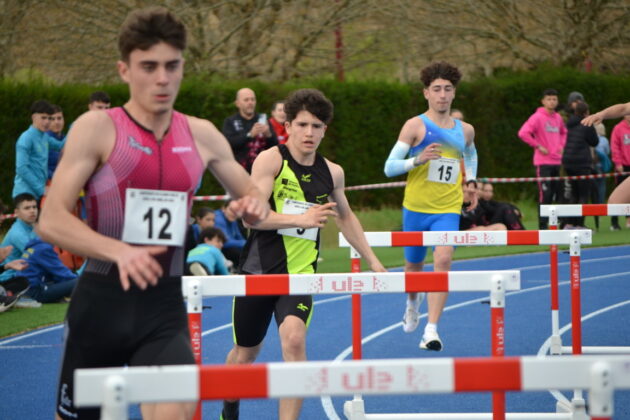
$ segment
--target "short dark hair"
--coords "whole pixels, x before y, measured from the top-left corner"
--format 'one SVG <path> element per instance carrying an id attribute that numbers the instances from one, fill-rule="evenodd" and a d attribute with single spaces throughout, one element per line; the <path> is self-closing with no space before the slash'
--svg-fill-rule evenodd
<path id="1" fill-rule="evenodd" d="M 166 9 L 162 7 L 151 7 L 131 12 L 125 20 L 121 28 L 119 35 L 118 47 L 123 61 L 128 61 L 131 52 L 137 49 L 145 51 L 160 42 L 165 42 L 173 47 L 183 51 L 186 46 L 186 29 L 182 22 L 170 12 Z"/>
<path id="2" fill-rule="evenodd" d="M 458 68 L 447 62 L 442 61 L 432 63 L 422 69 L 420 78 L 425 87 L 429 87 L 434 80 L 438 79 L 442 79 L 450 81 L 456 87 L 462 77 L 462 74 Z"/>
<path id="3" fill-rule="evenodd" d="M 51 105 L 53 109 L 53 114 L 63 112 L 62 108 L 58 105 L 54 104 Z"/>
<path id="4" fill-rule="evenodd" d="M 13 202 L 14 200 L 14 208 L 16 208 L 20 206 L 23 202 L 30 201 L 37 201 L 36 197 L 29 193 L 21 193 L 14 197 Z"/>
<path id="5" fill-rule="evenodd" d="M 316 89 L 300 89 L 291 93 L 288 98 L 284 101 L 287 120 L 289 122 L 293 121 L 297 116 L 300 111 L 308 111 L 326 124 L 327 124 L 332 120 L 333 116 L 334 107 L 331 101 L 320 91 Z"/>
<path id="6" fill-rule="evenodd" d="M 48 114 L 50 115 L 54 113 L 53 107 L 48 101 L 44 100 L 38 100 L 34 102 L 33 102 L 30 109 L 31 113 L 31 115 L 37 113 L 41 113 Z"/>
<path id="7" fill-rule="evenodd" d="M 575 106 L 575 115 L 579 117 L 584 117 L 588 114 L 589 108 L 588 104 L 585 102 L 577 102 Z"/>
<path id="8" fill-rule="evenodd" d="M 552 88 L 548 88 L 543 91 L 542 95 L 543 99 L 545 96 L 558 96 L 558 92 L 557 90 Z"/>
<path id="9" fill-rule="evenodd" d="M 89 102 L 87 103 L 91 104 L 95 102 L 100 102 L 108 104 L 112 103 L 111 102 L 111 100 L 109 96 L 106 92 L 102 91 L 94 91 L 96 92 L 91 93 L 89 97 Z"/>
<path id="10" fill-rule="evenodd" d="M 204 243 L 206 239 L 211 240 L 216 237 L 224 244 L 228 241 L 227 240 L 226 236 L 221 229 L 214 227 L 209 227 L 204 229 L 200 232 L 199 239 L 199 244 Z"/>
<path id="11" fill-rule="evenodd" d="M 284 102 L 286 101 L 276 101 L 272 104 L 271 111 L 274 111 L 276 109 L 277 105 L 282 104 L 286 103 Z"/>
<path id="12" fill-rule="evenodd" d="M 214 211 L 210 208 L 206 207 L 202 207 L 198 209 L 196 213 L 196 217 L 199 219 L 201 219 L 207 215 L 209 213 L 213 213 Z"/>

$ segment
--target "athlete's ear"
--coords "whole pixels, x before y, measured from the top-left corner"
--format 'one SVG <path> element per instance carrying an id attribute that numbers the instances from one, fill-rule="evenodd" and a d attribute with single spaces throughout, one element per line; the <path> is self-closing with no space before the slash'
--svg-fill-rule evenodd
<path id="1" fill-rule="evenodd" d="M 429 94 L 429 89 L 427 88 L 423 88 L 423 94 L 425 99 L 427 100 L 429 99 L 428 92 Z"/>
<path id="2" fill-rule="evenodd" d="M 127 83 L 129 82 L 128 75 L 129 66 L 127 62 L 120 60 L 117 63 L 117 67 L 119 75 L 123 81 Z"/>

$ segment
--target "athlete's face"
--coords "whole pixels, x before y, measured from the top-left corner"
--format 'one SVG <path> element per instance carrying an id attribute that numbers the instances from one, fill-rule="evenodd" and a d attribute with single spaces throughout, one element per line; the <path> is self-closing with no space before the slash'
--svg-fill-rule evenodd
<path id="1" fill-rule="evenodd" d="M 305 109 L 299 112 L 294 120 L 290 122 L 285 122 L 285 126 L 291 143 L 298 151 L 304 154 L 314 153 L 319 146 L 327 128 L 326 124 Z"/>
<path id="2" fill-rule="evenodd" d="M 64 127 L 64 117 L 62 112 L 57 112 L 52 115 L 49 130 L 57 134 L 61 133 Z"/>
<path id="3" fill-rule="evenodd" d="M 163 42 L 154 45 L 145 51 L 138 49 L 131 51 L 128 62 L 118 61 L 119 76 L 129 85 L 131 101 L 148 112 L 155 114 L 170 112 L 176 99 L 183 75 L 183 66 L 184 62 L 182 51 Z"/>
<path id="4" fill-rule="evenodd" d="M 424 96 L 428 103 L 430 109 L 439 113 L 446 113 L 450 111 L 450 107 L 455 95 L 455 88 L 451 82 L 447 80 L 438 78 L 433 81 L 429 86 L 423 90 Z"/>
<path id="5" fill-rule="evenodd" d="M 15 209 L 15 213 L 17 218 L 30 225 L 34 224 L 37 219 L 38 212 L 37 205 L 37 201 L 24 201 L 18 205 Z"/>

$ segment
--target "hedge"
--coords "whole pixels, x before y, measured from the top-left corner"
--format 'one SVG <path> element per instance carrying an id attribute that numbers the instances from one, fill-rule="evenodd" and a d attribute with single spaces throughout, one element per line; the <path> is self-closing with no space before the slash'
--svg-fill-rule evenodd
<path id="1" fill-rule="evenodd" d="M 183 82 L 176 106 L 179 111 L 209 119 L 220 128 L 224 118 L 235 112 L 234 101 L 235 93 L 240 87 L 249 86 L 257 92 L 259 112 L 268 112 L 273 102 L 284 97 L 292 90 L 299 87 L 314 87 L 322 90 L 335 103 L 335 114 L 321 147 L 323 154 L 344 167 L 347 186 L 403 180 L 404 176 L 393 179 L 384 177 L 383 164 L 406 119 L 425 111 L 426 104 L 419 86 L 385 82 L 338 82 L 327 80 L 280 84 L 266 84 L 261 82 L 215 81 L 192 77 Z M 518 129 L 540 104 L 540 93 L 551 86 L 560 92 L 560 102 L 564 102 L 570 90 L 582 92 L 594 111 L 610 105 L 630 100 L 630 77 L 587 73 L 565 68 L 542 68 L 536 71 L 512 73 L 460 83 L 453 106 L 464 111 L 467 121 L 475 126 L 480 177 L 510 177 L 533 176 L 532 149 L 517 138 Z M 74 85 L 51 85 L 39 82 L 26 84 L 0 80 L 0 156 L 0 198 L 10 203 L 14 172 L 16 139 L 30 124 L 29 107 L 34 100 L 44 98 L 63 107 L 67 126 L 86 109 L 88 95 L 95 90 L 106 90 L 112 98 L 113 105 L 123 105 L 127 97 L 127 88 L 123 84 L 100 86 Z M 347 192 L 352 205 L 364 207 L 398 206 L 402 198 L 402 188 Z M 511 199 L 535 196 L 535 184 L 503 184 L 496 189 L 500 197 Z M 204 178 L 200 194 L 220 194 L 224 192 L 208 173 Z M 606 124 L 609 131 L 616 122 L 611 121 Z"/>

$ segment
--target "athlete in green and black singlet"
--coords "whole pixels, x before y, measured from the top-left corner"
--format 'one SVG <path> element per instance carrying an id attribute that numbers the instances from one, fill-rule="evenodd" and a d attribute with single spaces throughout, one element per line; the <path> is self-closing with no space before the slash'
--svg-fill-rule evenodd
<path id="1" fill-rule="evenodd" d="M 284 273 L 299 274 L 315 272 L 319 250 L 319 229 L 315 228 L 306 230 L 294 228 L 277 230 L 252 230 L 243 251 L 241 272 L 251 274 L 265 274 Z M 283 160 L 281 169 L 274 182 L 273 194 L 270 198 L 270 205 L 272 210 L 278 213 L 297 212 L 296 205 L 286 200 L 292 200 L 303 203 L 324 204 L 328 202 L 328 198 L 333 189 L 333 181 L 327 164 L 324 158 L 317 152 L 313 166 L 304 166 L 295 161 L 285 145 L 278 145 Z M 309 236 L 315 240 L 307 239 Z"/>

